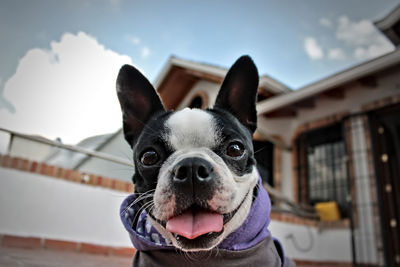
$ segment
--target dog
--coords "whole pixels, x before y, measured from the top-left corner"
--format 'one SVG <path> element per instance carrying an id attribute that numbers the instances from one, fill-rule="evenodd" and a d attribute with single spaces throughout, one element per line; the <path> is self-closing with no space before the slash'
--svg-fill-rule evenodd
<path id="1" fill-rule="evenodd" d="M 133 266 L 218 266 L 289 266 L 282 249 L 277 241 L 272 238 L 268 228 L 271 203 L 267 193 L 261 185 L 261 180 L 257 170 L 252 141 L 252 136 L 257 126 L 256 100 L 259 78 L 257 69 L 252 59 L 248 56 L 241 56 L 228 71 L 219 91 L 213 108 L 203 110 L 186 108 L 176 111 L 167 111 L 152 85 L 137 69 L 129 65 L 125 65 L 121 68 L 117 78 L 117 93 L 122 112 L 124 137 L 133 150 L 133 158 L 135 169 L 133 180 L 135 193 L 127 198 L 121 206 L 121 218 L 137 251 L 133 262 Z"/>

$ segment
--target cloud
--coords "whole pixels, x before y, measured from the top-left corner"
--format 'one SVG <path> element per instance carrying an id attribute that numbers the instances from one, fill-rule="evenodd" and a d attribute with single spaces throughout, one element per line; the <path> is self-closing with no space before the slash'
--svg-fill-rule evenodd
<path id="1" fill-rule="evenodd" d="M 336 34 L 337 39 L 342 40 L 351 45 L 364 45 L 370 43 L 372 37 L 376 37 L 376 31 L 374 27 L 370 21 L 366 20 L 362 20 L 358 22 L 354 22 L 350 20 L 347 16 L 341 16 L 338 20 L 338 26 Z"/>
<path id="2" fill-rule="evenodd" d="M 127 35 L 125 36 L 126 40 L 134 45 L 139 48 L 139 51 L 141 58 L 145 59 L 149 57 L 151 54 L 151 50 L 148 46 L 144 45 L 139 37 L 130 35 Z"/>
<path id="3" fill-rule="evenodd" d="M 353 49 L 353 56 L 358 59 L 366 59 L 376 57 L 389 52 L 393 50 L 394 46 L 375 28 L 371 21 L 367 20 L 361 20 L 357 22 L 351 20 L 346 16 L 342 16 L 338 18 L 338 23 L 336 33 L 336 37 L 339 41 L 343 41 L 347 46 Z"/>
<path id="4" fill-rule="evenodd" d="M 144 46 L 143 48 L 142 46 L 140 53 L 141 51 L 141 57 L 143 58 L 147 58 L 151 53 L 150 49 L 146 46 Z"/>
<path id="5" fill-rule="evenodd" d="M 304 48 L 307 54 L 311 59 L 316 60 L 321 59 L 324 57 L 324 53 L 320 45 L 318 44 L 316 39 L 312 37 L 306 37 L 304 41 Z"/>
<path id="6" fill-rule="evenodd" d="M 324 26 L 325 27 L 331 28 L 332 27 L 332 23 L 331 20 L 327 19 L 329 18 L 324 18 L 324 17 L 319 20 L 320 25 Z"/>
<path id="7" fill-rule="evenodd" d="M 40 134 L 50 138 L 61 137 L 65 142 L 76 143 L 84 137 L 116 131 L 121 125 L 121 116 L 120 109 L 115 92 L 115 80 L 120 67 L 124 64 L 132 64 L 129 56 L 119 54 L 106 48 L 93 37 L 80 31 L 77 35 L 67 33 L 63 34 L 60 41 L 51 42 L 49 50 L 34 48 L 28 51 L 20 61 L 15 74 L 5 83 L 4 96 L 12 102 L 16 110 L 14 115 L 5 110 L 0 110 L 0 126 L 14 130 L 34 134 Z"/>
<path id="8" fill-rule="evenodd" d="M 329 49 L 328 52 L 328 58 L 334 60 L 343 60 L 345 59 L 345 55 L 344 51 L 340 48 L 332 48 L 334 49 Z"/>
<path id="9" fill-rule="evenodd" d="M 355 58 L 360 59 L 367 59 L 377 57 L 381 55 L 385 54 L 393 50 L 393 45 L 390 44 L 385 41 L 387 40 L 383 41 L 385 42 L 377 40 L 377 42 L 376 43 L 365 46 L 360 46 L 356 47 L 353 54 Z"/>
<path id="10" fill-rule="evenodd" d="M 135 45 L 139 45 L 141 41 L 140 38 L 139 38 L 135 36 L 127 36 L 127 38 L 131 43 Z"/>
<path id="11" fill-rule="evenodd" d="M 343 15 L 334 20 L 332 20 L 325 17 L 320 18 L 319 24 L 330 29 L 327 33 L 333 33 L 331 42 L 336 47 L 328 46 L 324 47 L 319 44 L 317 40 L 326 40 L 328 36 L 320 36 L 319 38 L 311 37 L 304 38 L 304 47 L 307 54 L 311 59 L 316 60 L 325 58 L 329 60 L 350 60 L 348 59 L 364 60 L 374 58 L 395 50 L 393 44 L 375 27 L 371 21 L 364 19 L 357 21 L 353 21 L 348 16 Z"/>

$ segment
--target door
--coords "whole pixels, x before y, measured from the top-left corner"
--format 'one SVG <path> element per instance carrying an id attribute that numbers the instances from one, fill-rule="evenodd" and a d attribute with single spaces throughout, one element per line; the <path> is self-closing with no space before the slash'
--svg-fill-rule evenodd
<path id="1" fill-rule="evenodd" d="M 380 207 L 381 221 L 384 244 L 386 266 L 400 266 L 400 176 L 400 103 L 374 112 L 370 114 L 372 140 L 374 151 L 376 174 Z"/>

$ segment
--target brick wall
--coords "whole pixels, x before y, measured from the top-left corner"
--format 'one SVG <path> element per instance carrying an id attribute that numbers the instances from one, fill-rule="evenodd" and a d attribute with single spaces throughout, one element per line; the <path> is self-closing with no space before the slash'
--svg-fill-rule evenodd
<path id="1" fill-rule="evenodd" d="M 1 167 L 14 169 L 27 172 L 36 173 L 44 175 L 58 179 L 66 180 L 72 182 L 111 189 L 119 191 L 131 193 L 134 191 L 134 187 L 131 182 L 127 182 L 112 178 L 81 172 L 76 170 L 68 169 L 56 166 L 29 160 L 17 157 L 12 157 L 8 155 L 0 155 L 0 163 Z"/>

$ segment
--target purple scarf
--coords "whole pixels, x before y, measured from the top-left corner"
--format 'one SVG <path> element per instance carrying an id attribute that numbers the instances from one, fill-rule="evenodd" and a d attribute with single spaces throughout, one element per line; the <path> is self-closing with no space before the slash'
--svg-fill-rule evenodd
<path id="1" fill-rule="evenodd" d="M 262 241 L 270 235 L 268 228 L 270 221 L 271 202 L 268 194 L 263 187 L 261 181 L 260 177 L 258 183 L 257 195 L 252 204 L 250 212 L 242 225 L 235 231 L 226 237 L 217 247 L 223 249 L 234 251 L 244 250 L 254 246 Z M 136 199 L 135 193 L 127 197 L 123 202 L 120 209 L 120 215 L 124 226 L 129 233 L 131 241 L 136 249 L 140 251 L 166 249 L 175 249 L 170 240 L 162 236 L 150 223 L 147 219 L 147 213 L 143 209 L 138 215 L 139 205 L 131 205 Z M 136 216 L 140 216 L 136 226 L 132 225 Z"/>

